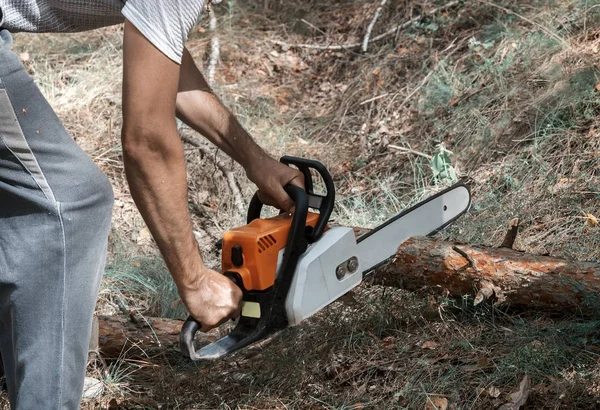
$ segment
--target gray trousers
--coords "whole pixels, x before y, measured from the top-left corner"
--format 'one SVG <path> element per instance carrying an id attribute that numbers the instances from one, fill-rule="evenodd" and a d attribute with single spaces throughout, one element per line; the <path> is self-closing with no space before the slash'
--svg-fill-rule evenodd
<path id="1" fill-rule="evenodd" d="M 79 409 L 87 357 L 92 318 L 104 263 L 113 199 L 112 189 L 107 178 L 70 137 L 18 58 L 10 49 L 12 40 L 8 31 L 0 29 L 0 352 L 3 360 L 11 408 L 21 410 L 56 409 Z"/>

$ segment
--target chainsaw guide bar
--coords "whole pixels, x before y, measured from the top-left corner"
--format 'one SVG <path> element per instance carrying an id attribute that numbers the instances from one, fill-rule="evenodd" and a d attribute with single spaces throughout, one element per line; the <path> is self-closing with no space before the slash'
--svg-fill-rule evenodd
<path id="1" fill-rule="evenodd" d="M 316 161 L 286 156 L 280 159 L 282 163 L 297 167 L 305 176 L 305 190 L 288 184 L 284 188 L 295 204 L 294 215 L 283 213 L 276 217 L 264 219 L 260 218 L 263 205 L 256 193 L 250 203 L 246 225 L 227 231 L 222 240 L 222 271 L 243 291 L 242 314 L 231 333 L 198 350 L 194 348 L 194 336 L 201 326 L 190 316 L 184 323 L 180 337 L 180 349 L 183 355 L 193 360 L 213 360 L 225 356 L 267 337 L 284 328 L 298 324 L 359 285 L 365 277 L 394 257 L 398 247 L 410 237 L 431 235 L 452 223 L 469 209 L 471 203 L 470 190 L 462 183 L 458 183 L 410 207 L 357 239 L 351 227 L 331 227 L 327 225 L 334 207 L 335 191 L 332 178 L 324 166 Z M 315 194 L 311 170 L 319 174 L 325 184 L 325 195 Z M 308 208 L 318 210 L 318 213 L 310 212 Z"/>

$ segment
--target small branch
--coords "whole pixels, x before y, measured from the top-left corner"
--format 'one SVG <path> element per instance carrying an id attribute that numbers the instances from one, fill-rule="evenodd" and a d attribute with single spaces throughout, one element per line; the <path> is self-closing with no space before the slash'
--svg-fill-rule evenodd
<path id="1" fill-rule="evenodd" d="M 374 16 L 367 29 L 367 31 L 363 40 L 362 47 L 362 52 L 366 52 L 368 47 L 370 35 L 375 24 L 381 13 L 381 12 L 387 1 L 388 0 L 382 0 L 381 4 L 380 5 L 377 9 Z"/>
<path id="2" fill-rule="evenodd" d="M 210 15 L 209 28 L 212 32 L 211 43 L 211 51 L 209 60 L 206 72 L 207 72 L 207 78 L 208 84 L 213 88 L 215 84 L 215 79 L 216 67 L 218 63 L 220 56 L 220 39 L 217 33 L 217 18 L 214 9 L 210 3 L 209 5 L 209 17 Z"/>
<path id="3" fill-rule="evenodd" d="M 406 22 L 392 28 L 382 34 L 379 35 L 368 40 L 368 44 L 378 41 L 409 27 L 415 23 L 420 21 L 427 17 L 454 7 L 461 3 L 457 0 L 448 3 L 443 6 L 433 9 L 426 13 L 411 19 Z M 349 50 L 361 47 L 364 43 L 354 43 L 343 45 L 324 45 L 302 44 L 291 44 L 276 40 L 269 40 L 273 43 L 283 47 L 312 49 L 321 50 Z"/>
<path id="4" fill-rule="evenodd" d="M 503 248 L 513 249 L 513 246 L 517 236 L 520 222 L 519 218 L 513 218 L 508 225 L 508 229 L 506 233 L 505 237 L 500 247 Z"/>
<path id="5" fill-rule="evenodd" d="M 375 101 L 388 96 L 391 93 L 385 93 L 380 95 L 366 100 L 361 102 L 359 105 L 364 105 L 371 102 Z"/>
<path id="6" fill-rule="evenodd" d="M 234 202 L 237 210 L 241 215 L 245 215 L 246 211 L 246 207 L 244 203 L 240 188 L 231 169 L 222 161 L 216 158 L 210 150 L 196 138 L 191 136 L 180 133 L 182 141 L 196 147 L 202 154 L 212 158 L 217 167 L 226 179 L 230 188 L 232 194 L 234 198 Z"/>
<path id="7" fill-rule="evenodd" d="M 391 144 L 386 145 L 390 149 L 412 154 L 426 158 L 430 160 L 432 159 L 432 156 L 419 151 L 414 150 L 412 149 L 399 146 Z"/>
<path id="8" fill-rule="evenodd" d="M 322 33 L 322 34 L 326 34 L 325 32 L 308 21 L 304 19 L 301 19 L 302 23 L 303 22 L 312 28 Z"/>
<path id="9" fill-rule="evenodd" d="M 340 50 L 351 49 L 356 48 L 361 46 L 360 43 L 344 45 L 338 45 L 328 46 L 322 45 L 300 44 L 292 44 L 277 40 L 270 40 L 271 43 L 287 48 L 299 48 L 321 50 Z"/>

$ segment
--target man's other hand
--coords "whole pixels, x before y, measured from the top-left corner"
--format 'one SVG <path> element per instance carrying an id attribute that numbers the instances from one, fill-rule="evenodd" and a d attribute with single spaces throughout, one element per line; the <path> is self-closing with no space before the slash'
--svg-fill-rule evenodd
<path id="1" fill-rule="evenodd" d="M 299 171 L 275 160 L 266 154 L 262 157 L 257 159 L 250 165 L 246 171 L 248 178 L 257 185 L 259 197 L 264 204 L 276 207 L 284 211 L 289 212 L 293 211 L 294 206 L 294 202 L 285 191 L 283 187 L 290 184 L 304 189 L 304 175 Z"/>
<path id="2" fill-rule="evenodd" d="M 179 286 L 179 292 L 180 296 L 190 315 L 201 324 L 201 331 L 205 332 L 229 320 L 239 317 L 241 310 L 242 291 L 235 283 L 225 276 L 213 270 L 205 268 L 199 275 L 195 283 L 185 286 Z"/>

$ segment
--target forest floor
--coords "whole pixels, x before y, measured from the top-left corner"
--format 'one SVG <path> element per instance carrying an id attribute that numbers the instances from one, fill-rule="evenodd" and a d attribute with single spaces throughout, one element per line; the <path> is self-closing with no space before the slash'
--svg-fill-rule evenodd
<path id="1" fill-rule="evenodd" d="M 474 198 L 471 211 L 437 237 L 498 247 L 510 219 L 518 217 L 522 226 L 514 248 L 527 252 L 600 262 L 600 66 L 600 3 L 592 0 L 516 1 L 465 0 L 456 2 L 398 0 L 387 2 L 359 0 L 314 1 L 238 0 L 215 4 L 216 30 L 210 30 L 207 16 L 200 21 L 187 45 L 199 65 L 207 67 L 213 38 L 218 35 L 220 58 L 216 68 L 215 91 L 262 146 L 275 156 L 290 155 L 316 159 L 328 166 L 336 185 L 335 221 L 345 225 L 371 227 L 451 182 L 455 174 L 469 184 Z M 173 348 L 151 356 L 131 349 L 116 360 L 90 363 L 89 376 L 101 379 L 105 389 L 103 397 L 84 401 L 83 408 L 247 409 L 493 409 L 525 396 L 525 404 L 502 409 L 600 409 L 600 317 L 558 316 L 487 305 L 473 307 L 472 299 L 448 300 L 439 289 L 424 289 L 416 293 L 364 284 L 349 297 L 335 303 L 301 325 L 283 332 L 268 343 L 212 364 L 188 364 Z M 122 300 L 145 316 L 183 318 L 186 314 L 146 228 L 129 195 L 121 162 L 120 107 L 122 26 L 73 35 L 16 35 L 14 48 L 75 139 L 111 178 L 116 196 L 108 262 L 98 304 L 98 314 L 119 314 Z M 245 178 L 244 170 L 206 143 L 210 156 L 187 144 L 190 210 L 200 246 L 210 266 L 219 267 L 219 255 L 214 244 L 228 228 L 243 224 L 244 218 L 217 163 L 233 172 L 246 205 L 255 189 Z M 380 4 L 383 9 L 374 24 L 367 51 L 361 50 L 363 40 Z M 431 156 L 451 150 L 450 163 L 432 165 Z"/>

